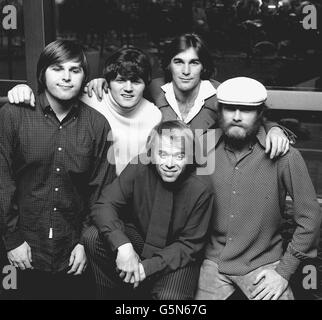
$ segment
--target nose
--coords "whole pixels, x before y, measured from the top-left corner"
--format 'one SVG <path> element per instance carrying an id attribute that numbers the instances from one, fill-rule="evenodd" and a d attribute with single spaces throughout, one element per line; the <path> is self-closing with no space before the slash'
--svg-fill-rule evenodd
<path id="1" fill-rule="evenodd" d="M 124 90 L 127 92 L 131 92 L 133 89 L 132 82 L 129 80 L 127 80 L 125 84 L 125 86 Z"/>
<path id="2" fill-rule="evenodd" d="M 63 80 L 68 81 L 70 81 L 70 74 L 69 70 L 65 70 L 63 74 Z"/>
<path id="3" fill-rule="evenodd" d="M 185 75 L 189 75 L 190 73 L 190 66 L 187 62 L 185 65 L 184 63 L 183 70 L 183 74 Z"/>
<path id="4" fill-rule="evenodd" d="M 168 156 L 166 160 L 166 164 L 165 164 L 168 169 L 172 169 L 174 166 L 173 162 L 173 158 L 172 156 Z"/>
<path id="5" fill-rule="evenodd" d="M 236 109 L 234 113 L 234 115 L 233 119 L 236 123 L 237 122 L 241 121 L 241 117 L 240 110 L 238 109 Z"/>

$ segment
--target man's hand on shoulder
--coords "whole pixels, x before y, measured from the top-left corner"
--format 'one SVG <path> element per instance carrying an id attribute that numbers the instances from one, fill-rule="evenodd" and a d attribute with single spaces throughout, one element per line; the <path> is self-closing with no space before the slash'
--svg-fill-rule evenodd
<path id="1" fill-rule="evenodd" d="M 29 86 L 24 84 L 19 84 L 21 85 L 17 85 L 11 89 L 8 93 L 8 98 L 10 103 L 15 104 L 23 103 L 28 104 L 34 107 L 35 105 L 35 98 L 34 94 L 32 90 Z"/>
<path id="2" fill-rule="evenodd" d="M 266 139 L 266 148 L 265 153 L 270 153 L 270 159 L 272 159 L 276 157 L 285 155 L 289 150 L 289 140 L 285 134 L 284 133 L 282 129 L 276 126 L 277 127 L 272 127 L 267 134 Z"/>
<path id="3" fill-rule="evenodd" d="M 27 242 L 24 242 L 23 244 L 7 253 L 8 261 L 9 259 L 10 264 L 22 270 L 29 269 L 33 269 L 32 264 L 31 266 L 32 260 L 31 249 Z"/>
<path id="4" fill-rule="evenodd" d="M 105 78 L 96 78 L 98 79 L 94 79 L 87 83 L 84 89 L 84 92 L 90 97 L 92 97 L 93 93 L 94 92 L 98 100 L 101 101 L 103 97 L 103 90 L 106 92 L 108 92 L 108 84 Z"/>

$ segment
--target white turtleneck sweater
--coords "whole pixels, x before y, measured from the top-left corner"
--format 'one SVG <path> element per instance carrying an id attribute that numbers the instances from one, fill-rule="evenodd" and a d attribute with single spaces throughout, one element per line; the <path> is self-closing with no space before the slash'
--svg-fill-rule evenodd
<path id="1" fill-rule="evenodd" d="M 160 110 L 155 105 L 144 98 L 135 106 L 132 108 L 124 108 L 120 107 L 110 94 L 104 93 L 101 101 L 98 100 L 95 94 L 91 98 L 85 93 L 81 98 L 82 101 L 91 107 L 95 109 L 104 115 L 110 124 L 112 131 L 114 143 L 113 143 L 115 155 L 116 167 L 116 172 L 118 176 L 130 161 L 139 154 L 145 151 L 145 146 L 147 138 L 153 127 L 161 121 L 162 116 Z"/>

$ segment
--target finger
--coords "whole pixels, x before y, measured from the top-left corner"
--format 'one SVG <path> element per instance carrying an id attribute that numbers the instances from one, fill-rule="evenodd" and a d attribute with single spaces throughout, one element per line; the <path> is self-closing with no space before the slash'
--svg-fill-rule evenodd
<path id="1" fill-rule="evenodd" d="M 133 286 L 134 288 L 138 287 L 140 280 L 139 270 L 137 267 L 134 272 L 134 286 Z"/>
<path id="2" fill-rule="evenodd" d="M 29 259 L 27 259 L 23 261 L 23 265 L 24 264 L 26 269 L 32 269 L 32 267 L 30 263 Z"/>
<path id="3" fill-rule="evenodd" d="M 266 288 L 258 294 L 253 300 L 263 300 L 269 292 L 270 291 Z"/>
<path id="4" fill-rule="evenodd" d="M 276 155 L 278 144 L 275 138 L 271 141 L 272 146 L 271 144 L 271 148 L 270 159 L 273 159 Z"/>
<path id="5" fill-rule="evenodd" d="M 26 268 L 23 262 L 18 262 L 18 265 L 19 269 L 23 270 L 27 269 Z"/>
<path id="6" fill-rule="evenodd" d="M 77 270 L 76 271 L 75 275 L 74 273 L 75 276 L 80 275 L 82 274 L 84 270 L 84 266 L 85 264 L 84 263 L 80 263 L 80 264 Z"/>
<path id="7" fill-rule="evenodd" d="M 11 89 L 8 93 L 8 98 L 9 102 L 13 104 L 14 103 L 14 99 L 13 94 Z"/>
<path id="8" fill-rule="evenodd" d="M 131 278 L 133 274 L 132 272 L 127 272 L 125 277 L 123 281 L 126 283 L 129 283 Z"/>
<path id="9" fill-rule="evenodd" d="M 268 294 L 261 300 L 272 300 L 272 298 L 274 295 L 274 293 L 272 292 L 268 292 Z"/>
<path id="10" fill-rule="evenodd" d="M 285 145 L 283 155 L 284 155 L 288 152 L 290 147 L 290 143 L 288 139 L 287 139 L 285 143 Z"/>
<path id="11" fill-rule="evenodd" d="M 88 83 L 84 86 L 83 91 L 85 93 L 89 92 L 88 91 Z"/>
<path id="12" fill-rule="evenodd" d="M 26 91 L 23 91 L 23 99 L 22 103 L 23 102 L 30 105 L 31 99 L 31 93 Z"/>
<path id="13" fill-rule="evenodd" d="M 72 252 L 70 258 L 69 262 L 69 266 L 72 266 L 74 262 L 75 258 L 75 256 L 74 252 Z"/>
<path id="14" fill-rule="evenodd" d="M 266 138 L 266 142 L 265 153 L 268 154 L 271 148 L 271 141 L 269 135 L 267 135 Z"/>
<path id="15" fill-rule="evenodd" d="M 75 261 L 72 266 L 71 268 L 67 273 L 67 274 L 71 274 L 75 273 L 78 268 L 80 263 Z"/>
<path id="16" fill-rule="evenodd" d="M 261 284 L 262 285 L 257 286 L 253 291 L 251 295 L 251 298 L 254 298 L 255 297 L 261 292 L 265 289 L 265 286 Z"/>
<path id="17" fill-rule="evenodd" d="M 32 261 L 32 256 L 31 249 L 29 246 L 27 249 L 28 260 L 29 258 L 30 264 Z"/>
<path id="18" fill-rule="evenodd" d="M 31 106 L 35 107 L 35 97 L 34 93 L 31 93 L 30 104 Z"/>
<path id="19" fill-rule="evenodd" d="M 119 273 L 119 277 L 123 279 L 125 277 L 126 273 L 127 272 L 122 271 Z"/>
<path id="20" fill-rule="evenodd" d="M 24 90 L 18 90 L 18 95 L 19 103 L 21 103 L 25 101 L 24 97 L 25 95 L 25 94 Z"/>
<path id="21" fill-rule="evenodd" d="M 277 300 L 279 299 L 280 295 L 279 293 L 275 293 L 275 295 L 274 293 L 271 299 L 272 300 L 276 301 Z"/>
<path id="22" fill-rule="evenodd" d="M 276 156 L 280 156 L 282 154 L 283 150 L 283 139 L 277 139 L 277 149 Z"/>
<path id="23" fill-rule="evenodd" d="M 265 272 L 263 271 L 261 271 L 257 276 L 254 282 L 253 281 L 253 285 L 255 285 L 259 283 L 261 279 L 265 277 Z"/>
<path id="24" fill-rule="evenodd" d="M 12 93 L 14 101 L 15 104 L 19 104 L 19 96 L 17 91 L 16 91 L 12 92 Z"/>
<path id="25" fill-rule="evenodd" d="M 104 83 L 104 90 L 107 94 L 108 92 L 108 84 L 106 80 Z"/>
<path id="26" fill-rule="evenodd" d="M 87 86 L 87 93 L 89 97 L 92 97 L 92 93 L 93 87 L 92 86 L 92 82 L 89 82 Z"/>
<path id="27" fill-rule="evenodd" d="M 99 85 L 97 89 L 99 99 L 101 100 L 103 96 L 103 89 L 102 85 Z"/>

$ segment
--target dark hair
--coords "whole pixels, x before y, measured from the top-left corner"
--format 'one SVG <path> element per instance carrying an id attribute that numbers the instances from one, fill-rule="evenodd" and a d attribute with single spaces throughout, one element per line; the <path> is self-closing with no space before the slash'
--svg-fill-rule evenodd
<path id="1" fill-rule="evenodd" d="M 194 151 L 194 134 L 191 128 L 181 120 L 171 120 L 169 121 L 165 121 L 158 124 L 152 129 L 147 139 L 146 148 L 148 156 L 151 156 L 151 151 L 155 143 L 156 137 L 160 137 L 166 135 L 173 141 L 183 141 L 184 145 L 188 147 L 188 157 L 191 157 L 189 164 L 195 164 Z"/>
<path id="2" fill-rule="evenodd" d="M 214 71 L 214 66 L 212 58 L 210 53 L 204 42 L 200 36 L 194 33 L 187 33 L 174 38 L 171 42 L 166 48 L 162 63 L 162 67 L 164 72 L 165 81 L 168 82 L 172 81 L 172 75 L 170 69 L 170 64 L 173 57 L 182 52 L 190 48 L 194 48 L 195 49 L 203 68 L 201 74 L 201 80 L 208 80 L 213 75 Z"/>
<path id="3" fill-rule="evenodd" d="M 48 67 L 54 64 L 62 63 L 71 60 L 77 60 L 80 64 L 82 68 L 84 73 L 84 77 L 82 85 L 81 93 L 83 89 L 89 78 L 89 68 L 85 53 L 81 45 L 73 41 L 67 40 L 56 40 L 56 41 L 49 43 L 44 49 L 40 55 L 37 65 L 37 75 L 38 89 L 38 93 L 44 92 L 46 88 L 45 73 Z"/>
<path id="4" fill-rule="evenodd" d="M 103 72 L 104 77 L 108 83 L 116 78 L 118 74 L 127 79 L 136 80 L 140 78 L 143 80 L 146 86 L 150 83 L 152 74 L 152 70 L 149 58 L 143 51 L 137 48 L 124 48 L 117 51 L 107 58 Z"/>

